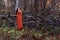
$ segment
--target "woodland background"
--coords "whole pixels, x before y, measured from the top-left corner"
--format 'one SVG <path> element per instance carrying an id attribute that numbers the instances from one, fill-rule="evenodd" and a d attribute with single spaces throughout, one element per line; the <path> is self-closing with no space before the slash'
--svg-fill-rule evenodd
<path id="1" fill-rule="evenodd" d="M 24 27 L 22 31 L 17 31 L 16 28 L 16 15 L 15 10 L 16 12 L 15 8 L 16 4 L 16 0 L 0 0 L 0 40 L 60 40 L 60 0 L 19 0 L 19 7 L 22 11 L 23 15 L 23 27 Z"/>

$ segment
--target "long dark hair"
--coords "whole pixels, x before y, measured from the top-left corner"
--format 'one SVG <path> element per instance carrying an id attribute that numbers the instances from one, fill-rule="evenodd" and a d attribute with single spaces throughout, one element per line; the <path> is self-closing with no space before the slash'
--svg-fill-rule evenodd
<path id="1" fill-rule="evenodd" d="M 18 7 L 16 10 L 16 14 L 18 11 Z"/>

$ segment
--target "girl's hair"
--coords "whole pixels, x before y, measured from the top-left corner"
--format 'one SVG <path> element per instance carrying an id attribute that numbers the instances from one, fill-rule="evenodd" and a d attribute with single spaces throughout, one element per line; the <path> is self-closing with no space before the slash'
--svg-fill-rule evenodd
<path id="1" fill-rule="evenodd" d="M 18 12 L 18 8 L 17 7 L 16 14 Z"/>

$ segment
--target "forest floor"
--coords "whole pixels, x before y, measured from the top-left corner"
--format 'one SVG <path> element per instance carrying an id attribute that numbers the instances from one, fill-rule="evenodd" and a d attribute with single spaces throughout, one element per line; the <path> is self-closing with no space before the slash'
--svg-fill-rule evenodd
<path id="1" fill-rule="evenodd" d="M 8 27 L 1 27 L 0 30 L 0 40 L 60 40 L 60 34 L 57 34 L 49 33 L 49 31 L 45 32 L 43 32 L 44 30 L 43 31 L 41 30 L 29 29 L 24 29 L 24 28 L 20 31 L 16 30 L 13 26 L 12 28 Z"/>

